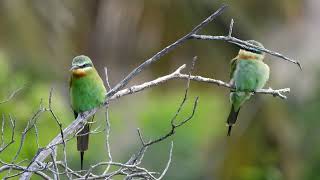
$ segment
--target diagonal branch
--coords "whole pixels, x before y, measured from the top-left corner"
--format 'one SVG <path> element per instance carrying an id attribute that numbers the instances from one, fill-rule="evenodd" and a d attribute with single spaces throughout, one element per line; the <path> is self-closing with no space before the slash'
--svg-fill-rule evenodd
<path id="1" fill-rule="evenodd" d="M 19 93 L 23 88 L 24 87 L 21 87 L 15 90 L 10 94 L 8 98 L 2 101 L 0 101 L 0 105 L 1 104 L 5 103 L 9 101 Z"/>
<path id="2" fill-rule="evenodd" d="M 11 140 L 10 142 L 5 144 L 4 139 L 4 133 L 5 117 L 3 113 L 2 117 L 2 121 L 1 134 L 1 142 L 2 140 L 0 147 L 0 153 L 10 146 L 10 145 L 14 143 L 15 141 L 14 136 L 15 138 L 15 132 L 16 122 L 9 113 L 9 118 L 11 126 L 11 131 L 12 129 L 11 136 Z"/>
<path id="3" fill-rule="evenodd" d="M 189 39 L 200 30 L 211 22 L 217 17 L 222 14 L 227 7 L 226 5 L 225 5 L 221 7 L 207 18 L 194 28 L 187 34 L 170 45 L 166 47 L 160 51 L 150 58 L 145 61 L 130 73 L 119 83 L 110 91 L 107 93 L 107 97 L 109 97 L 113 95 L 118 91 L 126 86 L 129 82 L 132 79 L 136 76 L 147 67 L 152 64 L 159 60 L 160 58 L 182 44 Z"/>
<path id="4" fill-rule="evenodd" d="M 225 41 L 230 43 L 235 44 L 243 48 L 245 48 L 255 50 L 259 50 L 271 55 L 285 60 L 295 64 L 298 65 L 299 68 L 302 69 L 300 62 L 286 56 L 274 51 L 251 44 L 245 41 L 232 36 L 233 26 L 234 23 L 233 18 L 230 23 L 229 30 L 229 32 L 227 36 L 218 36 L 204 35 L 192 34 L 191 37 L 192 39 L 205 40 L 218 40 Z"/>

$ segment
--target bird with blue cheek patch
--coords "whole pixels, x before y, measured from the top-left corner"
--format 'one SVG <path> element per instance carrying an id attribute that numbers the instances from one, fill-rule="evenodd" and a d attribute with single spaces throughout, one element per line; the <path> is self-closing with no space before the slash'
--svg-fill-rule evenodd
<path id="1" fill-rule="evenodd" d="M 72 110 L 73 108 L 75 118 L 77 118 L 78 114 L 95 108 L 101 106 L 105 100 L 105 96 L 107 92 L 103 82 L 89 57 L 81 55 L 74 58 L 72 62 L 70 84 L 70 90 L 69 88 Z M 90 125 L 87 123 L 80 131 L 77 136 L 77 149 L 80 153 L 81 163 L 81 169 L 83 169 L 83 163 L 84 151 L 88 150 L 89 138 Z"/>

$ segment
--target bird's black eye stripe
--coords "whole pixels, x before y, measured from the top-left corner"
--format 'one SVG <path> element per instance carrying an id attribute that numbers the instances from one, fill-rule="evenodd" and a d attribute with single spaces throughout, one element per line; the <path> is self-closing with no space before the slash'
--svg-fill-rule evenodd
<path id="1" fill-rule="evenodd" d="M 92 67 L 92 64 L 84 64 L 79 67 L 81 68 Z"/>
<path id="2" fill-rule="evenodd" d="M 247 51 L 252 52 L 258 54 L 262 54 L 264 52 L 252 49 L 248 49 L 250 48 L 246 49 Z"/>

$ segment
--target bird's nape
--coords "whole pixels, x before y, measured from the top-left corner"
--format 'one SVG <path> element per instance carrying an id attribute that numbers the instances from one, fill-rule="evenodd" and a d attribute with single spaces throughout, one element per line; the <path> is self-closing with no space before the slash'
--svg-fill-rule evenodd
<path id="1" fill-rule="evenodd" d="M 253 48 L 247 47 L 249 48 L 244 47 L 240 47 L 240 48 L 250 52 L 258 54 L 262 54 L 263 56 L 264 52 L 259 50 L 255 48 Z M 263 44 L 257 41 L 253 40 L 247 40 L 246 42 L 255 46 L 262 48 L 264 48 Z"/>

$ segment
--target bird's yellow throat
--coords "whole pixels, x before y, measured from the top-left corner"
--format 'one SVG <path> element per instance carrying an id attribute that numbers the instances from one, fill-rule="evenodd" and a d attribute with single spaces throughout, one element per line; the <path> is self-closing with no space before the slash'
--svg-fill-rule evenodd
<path id="1" fill-rule="evenodd" d="M 264 55 L 255 53 L 241 49 L 240 48 L 238 55 L 238 59 L 249 60 L 254 60 L 263 59 Z"/>
<path id="2" fill-rule="evenodd" d="M 76 69 L 72 71 L 73 76 L 80 78 L 81 77 L 86 76 L 86 74 L 87 74 L 85 70 L 81 69 Z"/>

